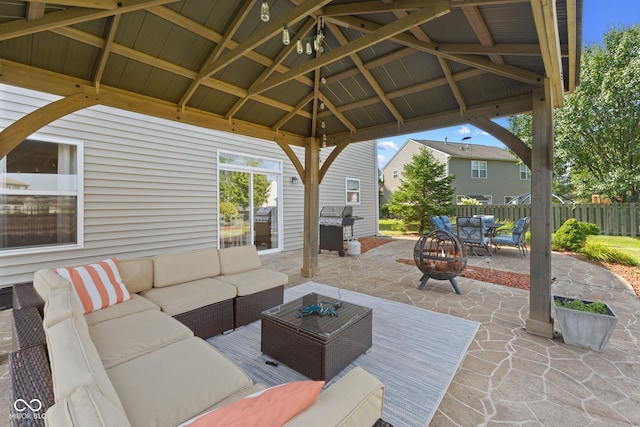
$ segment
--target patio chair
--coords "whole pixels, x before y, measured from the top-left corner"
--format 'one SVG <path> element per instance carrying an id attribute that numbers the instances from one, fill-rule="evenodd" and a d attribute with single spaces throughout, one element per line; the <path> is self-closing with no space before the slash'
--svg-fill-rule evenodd
<path id="1" fill-rule="evenodd" d="M 442 221 L 444 225 L 444 229 L 449 232 L 452 233 L 456 234 L 455 233 L 454 227 L 450 219 L 447 215 L 441 215 L 440 218 Z"/>
<path id="2" fill-rule="evenodd" d="M 523 217 L 518 220 L 515 227 L 510 235 L 506 234 L 497 236 L 492 239 L 492 243 L 497 250 L 502 246 L 513 246 L 519 249 L 521 256 L 523 256 L 527 253 L 526 236 L 530 222 L 530 217 Z"/>
<path id="3" fill-rule="evenodd" d="M 484 248 L 491 257 L 490 239 L 486 235 L 486 230 L 484 226 L 483 219 L 479 217 L 457 217 L 457 234 L 460 241 L 467 245 L 474 254 L 474 255 L 479 256 L 475 250 L 478 246 Z"/>

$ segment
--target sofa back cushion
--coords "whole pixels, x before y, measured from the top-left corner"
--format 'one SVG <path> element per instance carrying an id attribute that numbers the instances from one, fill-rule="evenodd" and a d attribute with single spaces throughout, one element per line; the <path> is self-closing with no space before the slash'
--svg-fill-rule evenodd
<path id="1" fill-rule="evenodd" d="M 163 287 L 210 277 L 214 277 L 220 275 L 220 262 L 218 256 L 218 250 L 212 248 L 193 251 L 161 255 L 154 257 L 154 287 Z"/>
<path id="2" fill-rule="evenodd" d="M 54 396 L 57 402 L 72 394 L 77 388 L 84 385 L 95 388 L 120 410 L 124 411 L 121 403 L 103 365 L 99 355 L 89 335 L 88 327 L 74 316 L 60 321 L 52 325 L 46 330 L 47 344 L 52 375 Z"/>
<path id="3" fill-rule="evenodd" d="M 54 270 L 58 274 L 72 283 L 76 295 L 82 306 L 85 314 L 131 299 L 130 295 L 120 277 L 118 267 L 115 258 L 111 258 L 98 263 L 82 266 L 70 268 L 58 268 Z"/>
<path id="4" fill-rule="evenodd" d="M 34 277 L 33 285 L 42 300 L 46 302 L 50 290 L 59 287 L 71 287 L 71 283 L 56 273 L 51 269 L 44 269 L 35 272 Z"/>
<path id="5" fill-rule="evenodd" d="M 58 287 L 49 291 L 48 298 L 44 308 L 43 326 L 45 330 L 61 321 L 75 316 L 78 319 L 86 324 L 86 321 L 83 314 L 83 310 L 70 287 Z"/>
<path id="6" fill-rule="evenodd" d="M 92 387 L 85 386 L 81 386 L 70 395 L 60 400 L 46 411 L 46 426 L 51 427 L 111 426 L 126 427 L 131 426 L 124 411 L 120 409 L 102 394 Z"/>
<path id="7" fill-rule="evenodd" d="M 261 262 L 256 247 L 253 245 L 248 245 L 246 246 L 241 246 L 225 248 L 219 250 L 220 263 L 221 273 L 224 275 L 236 274 L 259 268 L 261 267 Z"/>
<path id="8" fill-rule="evenodd" d="M 154 279 L 153 270 L 153 259 L 149 258 L 141 258 L 137 259 L 118 259 L 117 263 L 120 276 L 127 289 L 131 293 L 139 293 L 152 288 Z"/>

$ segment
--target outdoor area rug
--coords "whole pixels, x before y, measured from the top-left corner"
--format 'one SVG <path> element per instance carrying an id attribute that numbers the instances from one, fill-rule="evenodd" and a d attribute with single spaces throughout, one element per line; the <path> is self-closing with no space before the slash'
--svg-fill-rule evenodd
<path id="1" fill-rule="evenodd" d="M 373 346 L 369 352 L 359 357 L 326 385 L 331 384 L 351 369 L 359 366 L 376 376 L 385 385 L 385 397 L 383 419 L 397 427 L 408 427 L 425 426 L 429 424 L 479 327 L 479 323 L 359 293 L 311 282 L 285 290 L 285 302 L 301 297 L 311 292 L 373 308 Z M 211 338 L 207 341 L 237 363 L 254 381 L 270 386 L 292 381 L 309 379 L 278 361 L 276 367 L 265 363 L 274 359 L 260 353 L 261 330 L 259 320 L 231 333 Z"/>

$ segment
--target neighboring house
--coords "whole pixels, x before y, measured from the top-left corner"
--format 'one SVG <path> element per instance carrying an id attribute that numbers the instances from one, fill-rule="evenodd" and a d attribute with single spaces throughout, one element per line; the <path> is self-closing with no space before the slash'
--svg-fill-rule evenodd
<path id="1" fill-rule="evenodd" d="M 171 252 L 256 243 L 260 253 L 295 250 L 303 247 L 304 186 L 293 165 L 278 145 L 273 142 L 193 126 L 102 106 L 96 106 L 73 113 L 42 128 L 0 161 L 0 286 L 31 280 L 38 269 L 97 261 L 113 256 L 120 258 L 146 257 Z M 377 156 L 375 140 L 351 145 L 343 151 L 329 169 L 320 186 L 320 205 L 353 205 L 353 214 L 364 218 L 354 224 L 354 234 L 359 237 L 375 235 L 377 231 Z M 32 111 L 60 98 L 52 95 L 0 84 L 0 131 Z M 331 148 L 321 149 L 321 163 L 330 155 Z M 304 148 L 292 147 L 302 160 Z"/>
<path id="2" fill-rule="evenodd" d="M 409 139 L 388 162 L 382 171 L 383 183 L 380 205 L 385 205 L 390 199 L 392 194 L 401 184 L 404 165 L 411 162 L 413 155 L 418 154 L 421 148 L 425 148 L 430 151 L 434 158 L 446 165 L 447 174 L 456 176 L 451 185 L 455 188 L 453 203 L 458 205 L 462 198 L 474 198 L 485 204 L 506 204 L 514 197 L 530 191 L 531 174 L 529 169 L 507 150 L 493 146 L 459 143 Z"/>

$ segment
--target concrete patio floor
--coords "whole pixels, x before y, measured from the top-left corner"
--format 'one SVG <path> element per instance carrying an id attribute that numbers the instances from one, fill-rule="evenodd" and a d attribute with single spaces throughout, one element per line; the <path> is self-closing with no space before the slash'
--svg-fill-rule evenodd
<path id="1" fill-rule="evenodd" d="M 394 238 L 391 242 L 357 256 L 339 257 L 336 252 L 323 252 L 319 257 L 319 273 L 311 279 L 301 277 L 302 250 L 262 256 L 263 265 L 288 274 L 290 287 L 310 280 L 480 322 L 481 326 L 458 372 L 450 386 L 432 422 L 432 426 L 605 426 L 640 426 L 640 302 L 630 286 L 607 270 L 562 254 L 553 253 L 553 293 L 605 301 L 611 305 L 620 319 L 606 350 L 600 353 L 565 345 L 561 338 L 547 339 L 530 335 L 523 329 L 528 313 L 528 291 L 458 277 L 458 282 L 463 295 L 456 295 L 448 281 L 430 280 L 422 291 L 417 289 L 421 274 L 416 267 L 397 262 L 397 258 L 411 258 L 415 240 Z M 0 311 L 0 425 L 8 425 L 10 403 L 7 359 L 11 348 L 11 310 Z M 490 258 L 493 269 L 529 273 L 529 257 L 521 258 L 516 249 L 504 248 Z M 487 267 L 486 256 L 470 256 L 467 265 Z"/>
<path id="2" fill-rule="evenodd" d="M 422 275 L 416 267 L 397 262 L 397 258 L 412 258 L 415 240 L 393 239 L 393 241 L 360 255 L 340 258 L 335 251 L 319 254 L 319 273 L 312 279 L 301 277 L 302 251 L 262 256 L 263 264 L 288 274 L 290 287 L 310 280 L 480 322 L 481 326 L 461 366 L 431 423 L 432 426 L 569 426 L 640 426 L 640 301 L 629 285 L 607 270 L 566 255 L 554 253 L 552 257 L 552 272 L 556 279 L 552 289 L 555 294 L 607 301 L 619 317 L 618 325 L 605 351 L 600 353 L 565 345 L 561 338 L 547 339 L 528 334 L 524 329 L 529 309 L 529 292 L 461 277 L 457 279 L 462 295 L 457 295 L 448 281 L 429 280 L 423 291 L 416 289 Z M 493 269 L 529 273 L 529 256 L 521 258 L 517 249 L 503 248 L 490 258 Z M 487 267 L 486 257 L 470 256 L 467 265 Z"/>

